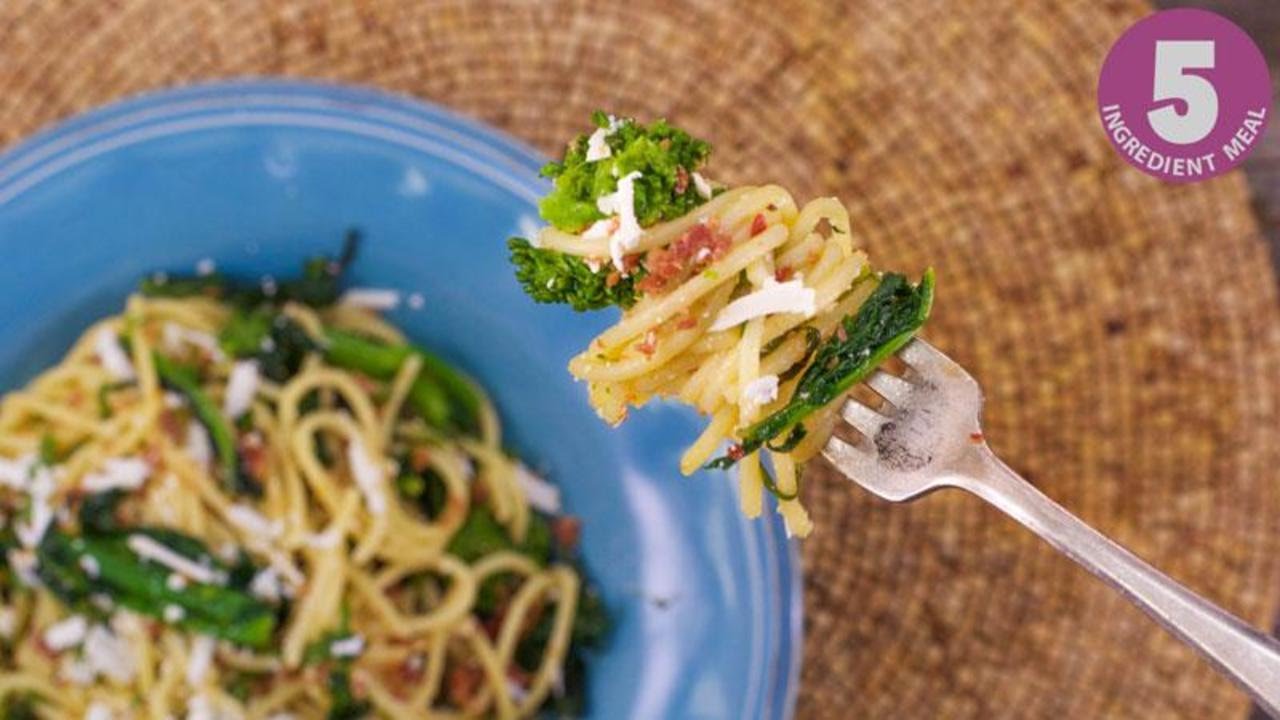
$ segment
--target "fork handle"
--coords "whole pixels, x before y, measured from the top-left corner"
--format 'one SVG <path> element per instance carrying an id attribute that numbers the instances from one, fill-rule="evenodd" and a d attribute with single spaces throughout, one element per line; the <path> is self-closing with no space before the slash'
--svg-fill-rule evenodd
<path id="1" fill-rule="evenodd" d="M 1243 689 L 1273 718 L 1280 718 L 1280 642 L 1264 634 L 1164 574 L 1074 516 L 1009 468 L 985 446 L 976 446 L 975 453 L 954 479 L 954 485 L 980 496 L 1119 591 L 1179 639 L 1199 651 L 1213 666 Z"/>

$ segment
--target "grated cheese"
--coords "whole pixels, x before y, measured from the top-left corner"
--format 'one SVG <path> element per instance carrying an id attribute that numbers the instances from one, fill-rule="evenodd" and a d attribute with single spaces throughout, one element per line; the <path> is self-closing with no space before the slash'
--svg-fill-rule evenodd
<path id="1" fill-rule="evenodd" d="M 774 401 L 778 395 L 778 389 L 779 379 L 777 375 L 764 375 L 748 383 L 742 390 L 742 400 L 744 404 L 760 407 Z"/>
<path id="2" fill-rule="evenodd" d="M 117 381 L 131 381 L 137 377 L 131 361 L 121 345 L 117 334 L 114 330 L 104 327 L 99 330 L 95 336 L 94 343 L 95 354 L 104 369 Z"/>
<path id="3" fill-rule="evenodd" d="M 86 492 L 95 493 L 118 489 L 131 491 L 140 488 L 151 474 L 151 467 L 145 460 L 135 457 L 119 457 L 104 459 L 100 472 L 86 474 L 81 480 L 81 488 Z"/>
<path id="4" fill-rule="evenodd" d="M 425 305 L 425 298 L 423 294 L 419 292 L 415 292 L 408 295 L 407 303 L 409 308 L 415 310 L 421 310 Z"/>
<path id="5" fill-rule="evenodd" d="M 29 587 L 38 587 L 42 584 L 36 572 L 38 559 L 34 552 L 27 550 L 10 549 L 6 555 L 9 565 L 23 584 Z"/>
<path id="6" fill-rule="evenodd" d="M 282 586 L 278 571 L 274 568 L 268 567 L 258 572 L 252 579 L 249 586 L 250 592 L 257 598 L 271 602 L 278 601 L 282 595 Z"/>
<path id="7" fill-rule="evenodd" d="M 188 422 L 183 450 L 188 457 L 199 466 L 206 467 L 213 461 L 213 450 L 211 440 L 206 429 L 199 421 L 193 419 Z"/>
<path id="8" fill-rule="evenodd" d="M 535 474 L 522 463 L 516 466 L 516 479 L 524 492 L 530 505 L 541 512 L 548 514 L 558 514 L 561 510 L 561 501 L 559 489 Z"/>
<path id="9" fill-rule="evenodd" d="M 401 302 L 401 292 L 391 289 L 369 288 L 351 288 L 344 292 L 339 300 L 339 304 L 378 311 L 385 311 L 395 309 Z"/>
<path id="10" fill-rule="evenodd" d="M 113 720 L 114 715 L 108 706 L 99 702 L 95 702 L 87 707 L 83 720 Z"/>
<path id="11" fill-rule="evenodd" d="M 181 621 L 185 618 L 186 614 L 185 610 L 179 606 L 170 604 L 165 606 L 163 610 L 163 619 L 168 623 L 175 624 Z"/>
<path id="12" fill-rule="evenodd" d="M 226 512 L 227 518 L 234 524 L 250 534 L 266 540 L 270 540 L 279 537 L 283 532 L 283 524 L 278 520 L 272 521 L 248 505 L 238 503 L 229 506 Z"/>
<path id="13" fill-rule="evenodd" d="M 10 487 L 16 490 L 25 491 L 32 477 L 33 471 L 39 463 L 38 457 L 34 454 L 28 454 L 16 459 L 0 458 L 0 484 Z"/>
<path id="14" fill-rule="evenodd" d="M 39 544 L 45 533 L 54 520 L 55 512 L 49 502 L 55 490 L 55 484 L 51 471 L 42 467 L 37 469 L 28 489 L 30 504 L 29 519 L 25 522 L 19 523 L 15 529 L 18 540 L 25 548 L 34 548 Z"/>
<path id="15" fill-rule="evenodd" d="M 782 313 L 794 313 L 810 317 L 816 313 L 816 292 L 811 288 L 805 287 L 801 279 L 779 283 L 771 278 L 766 278 L 764 285 L 758 290 L 731 302 L 721 310 L 710 327 L 711 332 L 721 331 L 736 326 L 753 318 Z"/>
<path id="16" fill-rule="evenodd" d="M 189 585 L 188 580 L 182 575 L 175 573 L 170 573 L 166 579 L 166 587 L 170 590 L 176 592 L 183 590 Z"/>
<path id="17" fill-rule="evenodd" d="M 364 497 L 367 508 L 372 514 L 379 515 L 386 513 L 386 499 L 383 493 L 383 487 L 385 480 L 383 473 L 367 451 L 362 440 L 355 438 L 348 444 L 347 451 L 348 462 L 351 468 L 354 480 Z"/>
<path id="18" fill-rule="evenodd" d="M 163 326 L 163 343 L 167 349 L 174 352 L 179 351 L 184 344 L 196 347 L 214 360 L 220 362 L 226 359 L 217 339 L 211 334 L 193 329 L 171 322 L 166 322 Z"/>
<path id="19" fill-rule="evenodd" d="M 635 212 L 635 192 L 634 181 L 642 176 L 637 170 L 618 178 L 616 192 L 597 198 L 597 209 L 606 215 L 617 215 L 618 225 L 609 237 L 610 251 L 615 268 L 621 271 L 625 270 L 624 260 L 626 253 L 637 245 L 642 234 Z"/>
<path id="20" fill-rule="evenodd" d="M 186 670 L 186 680 L 188 685 L 194 689 L 198 687 L 206 676 L 211 665 L 216 647 L 215 639 L 202 635 L 193 638 Z"/>
<path id="21" fill-rule="evenodd" d="M 58 652 L 80 645 L 84 641 L 88 627 L 87 619 L 80 615 L 73 615 L 46 628 L 42 637 L 44 645 L 51 651 Z"/>
<path id="22" fill-rule="evenodd" d="M 96 578 L 100 576 L 100 567 L 97 559 L 89 555 L 81 555 L 78 560 L 78 564 L 90 578 Z"/>
<path id="23" fill-rule="evenodd" d="M 713 196 L 713 191 L 709 182 L 698 172 L 693 172 L 691 175 L 697 194 L 704 199 L 709 199 Z"/>
<path id="24" fill-rule="evenodd" d="M 216 263 L 210 258 L 206 257 L 199 260 L 196 264 L 196 271 L 199 276 L 207 276 L 213 274 L 216 270 Z"/>
<path id="25" fill-rule="evenodd" d="M 227 417 L 234 419 L 239 417 L 249 410 L 259 387 L 261 379 L 259 366 L 257 362 L 252 360 L 244 360 L 235 362 L 230 372 L 224 396 L 223 411 Z"/>
<path id="26" fill-rule="evenodd" d="M 342 658 L 359 656 L 364 650 L 365 644 L 363 636 L 355 634 L 350 636 L 331 642 L 329 646 L 330 656 Z"/>
<path id="27" fill-rule="evenodd" d="M 142 558 L 162 565 L 194 581 L 207 584 L 221 584 L 226 581 L 224 574 L 193 561 L 145 535 L 133 534 L 128 537 L 126 543 L 129 548 Z"/>

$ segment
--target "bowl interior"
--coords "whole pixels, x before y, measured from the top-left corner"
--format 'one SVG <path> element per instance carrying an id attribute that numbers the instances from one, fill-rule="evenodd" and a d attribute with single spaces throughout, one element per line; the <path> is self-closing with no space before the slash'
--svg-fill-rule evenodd
<path id="1" fill-rule="evenodd" d="M 346 229 L 359 228 L 366 238 L 352 276 L 354 284 L 422 293 L 421 310 L 403 305 L 389 315 L 412 338 L 473 374 L 496 399 L 510 447 L 563 488 L 567 509 L 584 518 L 584 561 L 617 620 L 610 642 L 590 668 L 592 717 L 782 717 L 791 713 L 798 661 L 799 589 L 794 553 L 775 518 L 753 524 L 739 517 L 733 480 L 721 473 L 679 477 L 676 458 L 699 429 L 696 416 L 665 405 L 637 412 L 616 432 L 597 420 L 564 367 L 569 357 L 612 320 L 611 313 L 579 315 L 560 307 L 537 306 L 522 294 L 509 269 L 504 240 L 535 225 L 539 157 L 510 140 L 440 110 L 360 89 L 264 82 L 208 86 L 142 98 L 76 119 L 8 153 L 0 167 L 0 389 L 18 387 L 59 357 L 92 320 L 118 310 L 139 277 L 153 270 L 189 272 L 205 257 L 229 274 L 251 277 L 291 274 L 305 256 L 336 250 Z"/>

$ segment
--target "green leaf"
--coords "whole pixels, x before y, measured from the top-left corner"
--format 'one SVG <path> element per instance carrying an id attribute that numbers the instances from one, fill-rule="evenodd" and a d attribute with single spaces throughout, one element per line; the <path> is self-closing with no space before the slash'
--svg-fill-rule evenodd
<path id="1" fill-rule="evenodd" d="M 494 552 L 509 550 L 522 553 L 543 566 L 549 561 L 551 550 L 551 532 L 546 520 L 535 514 L 531 515 L 525 541 L 518 544 L 511 538 L 506 529 L 486 507 L 474 505 L 466 520 L 450 542 L 448 552 L 469 563 Z"/>

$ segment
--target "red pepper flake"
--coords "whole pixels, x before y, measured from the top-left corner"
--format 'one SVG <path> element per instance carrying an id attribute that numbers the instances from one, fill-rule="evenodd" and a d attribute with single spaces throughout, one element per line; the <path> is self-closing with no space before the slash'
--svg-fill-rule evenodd
<path id="1" fill-rule="evenodd" d="M 657 339 L 655 330 L 649 330 L 646 334 L 643 341 L 637 345 L 637 350 L 647 356 L 652 356 L 657 348 Z"/>
<path id="2" fill-rule="evenodd" d="M 767 222 L 763 214 L 757 214 L 753 220 L 750 231 L 751 236 L 753 237 L 763 232 L 767 227 Z"/>
<path id="3" fill-rule="evenodd" d="M 676 171 L 676 180 L 674 188 L 674 193 L 677 195 L 683 194 L 688 187 L 690 178 L 687 170 L 682 166 L 677 166 Z"/>
<path id="4" fill-rule="evenodd" d="M 416 472 L 422 473 L 429 468 L 431 461 L 431 453 L 430 449 L 424 446 L 414 447 L 410 452 L 409 457 L 409 463 L 411 468 Z"/>
<path id="5" fill-rule="evenodd" d="M 552 522 L 551 527 L 552 534 L 559 548 L 565 551 L 571 551 L 576 548 L 580 537 L 581 529 L 581 522 L 577 517 L 566 515 L 555 518 Z"/>
<path id="6" fill-rule="evenodd" d="M 691 329 L 697 325 L 697 318 L 693 313 L 689 312 L 684 314 L 678 321 L 676 327 L 679 329 Z"/>
<path id="7" fill-rule="evenodd" d="M 466 705 L 474 698 L 484 679 L 484 671 L 478 665 L 471 663 L 456 665 L 449 670 L 446 680 L 446 693 L 450 702 L 455 705 L 461 707 Z"/>
<path id="8" fill-rule="evenodd" d="M 250 432 L 242 435 L 238 444 L 240 453 L 246 473 L 255 480 L 262 481 L 266 479 L 268 471 L 269 458 L 261 437 L 257 432 Z"/>
<path id="9" fill-rule="evenodd" d="M 984 442 L 984 435 L 980 432 L 972 432 L 969 437 L 971 442 L 975 444 L 980 444 Z"/>
<path id="10" fill-rule="evenodd" d="M 725 255 L 731 244 L 730 238 L 715 231 L 714 227 L 705 223 L 699 223 L 688 230 L 668 246 L 651 250 L 645 260 L 645 266 L 648 273 L 636 286 L 644 292 L 657 293 L 677 284 L 706 265 Z"/>
<path id="11" fill-rule="evenodd" d="M 789 280 L 794 276 L 795 272 L 793 268 L 789 266 L 783 266 L 776 269 L 775 274 L 775 280 L 778 282 L 785 282 Z"/>
<path id="12" fill-rule="evenodd" d="M 745 451 L 741 444 L 735 443 L 729 446 L 726 453 L 729 458 L 734 461 L 741 460 L 745 455 Z"/>
<path id="13" fill-rule="evenodd" d="M 607 288 L 613 288 L 621 281 L 622 275 L 616 270 L 612 270 L 606 277 L 605 283 Z"/>

